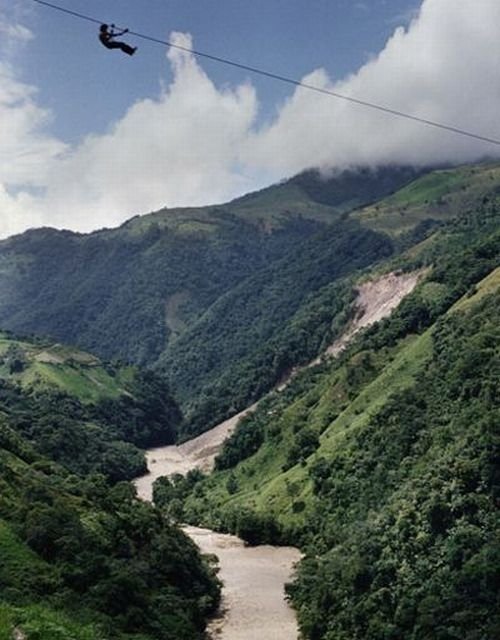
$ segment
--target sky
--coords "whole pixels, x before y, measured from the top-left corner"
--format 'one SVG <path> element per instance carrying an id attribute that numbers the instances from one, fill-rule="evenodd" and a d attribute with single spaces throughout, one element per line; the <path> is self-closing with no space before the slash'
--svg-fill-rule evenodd
<path id="1" fill-rule="evenodd" d="M 0 238 L 34 227 L 49 226 L 85 232 L 118 225 L 134 215 L 171 207 L 220 203 L 291 176 L 307 168 L 318 167 L 326 174 L 351 166 L 402 163 L 417 165 L 466 162 L 499 155 L 500 147 L 463 137 L 238 69 L 127 34 L 122 38 L 139 49 L 133 57 L 103 48 L 97 39 L 98 25 L 48 8 L 30 0 L 0 0 Z M 301 81 L 308 84 L 500 140 L 500 4 L 499 0 L 120 0 L 53 0 L 54 4 L 136 32 Z"/>

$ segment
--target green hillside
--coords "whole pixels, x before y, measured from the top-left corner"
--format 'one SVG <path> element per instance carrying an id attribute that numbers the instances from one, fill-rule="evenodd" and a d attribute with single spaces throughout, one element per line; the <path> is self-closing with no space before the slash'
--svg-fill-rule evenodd
<path id="1" fill-rule="evenodd" d="M 500 167 L 496 164 L 483 164 L 435 171 L 418 178 L 397 192 L 368 207 L 356 211 L 353 216 L 371 229 L 383 232 L 396 237 L 409 232 L 418 225 L 430 220 L 441 221 L 451 220 L 459 214 L 466 213 L 468 209 L 475 208 L 496 197 L 500 178 Z"/>
<path id="2" fill-rule="evenodd" d="M 234 216 L 242 223 L 249 223 L 262 229 L 267 233 L 287 226 L 295 216 L 324 223 L 330 223 L 341 215 L 364 205 L 378 201 L 385 195 L 393 193 L 427 171 L 408 167 L 389 166 L 374 169 L 358 168 L 337 172 L 326 172 L 322 174 L 315 170 L 306 171 L 285 182 L 248 194 L 229 203 L 214 207 L 205 207 L 164 210 L 143 216 L 137 216 L 120 227 L 127 233 L 140 234 L 154 225 L 184 234 L 201 233 L 212 234 L 220 230 L 224 220 Z"/>
<path id="3" fill-rule="evenodd" d="M 0 334 L 0 638 L 10 640 L 18 636 L 30 640 L 189 640 L 202 639 L 205 620 L 218 604 L 219 586 L 212 569 L 201 558 L 189 539 L 151 506 L 136 499 L 134 486 L 124 481 L 147 471 L 142 447 L 174 442 L 181 415 L 163 380 L 137 368 L 109 364 L 88 353 L 44 339 L 20 338 L 6 331 Z"/>
<path id="4" fill-rule="evenodd" d="M 0 325 L 18 332 L 47 335 L 66 344 L 75 344 L 102 357 L 153 366 L 167 380 L 187 417 L 181 428 L 183 438 L 206 429 L 249 404 L 272 388 L 293 367 L 313 359 L 343 329 L 345 302 L 353 297 L 352 284 L 362 270 L 372 270 L 391 254 L 395 257 L 432 235 L 434 229 L 451 221 L 455 216 L 495 200 L 500 178 L 498 165 L 486 164 L 427 172 L 393 166 L 375 170 L 355 169 L 328 176 L 311 171 L 278 185 L 216 207 L 166 210 L 133 218 L 119 228 L 83 235 L 46 229 L 31 231 L 0 243 Z M 81 377 L 72 382 L 70 370 L 66 371 L 64 385 L 81 384 Z M 48 376 L 51 363 L 38 363 Z"/>
<path id="5" fill-rule="evenodd" d="M 111 487 L 98 475 L 78 478 L 39 454 L 11 428 L 10 420 L 0 416 L 0 638 L 7 640 L 20 637 L 30 640 L 202 640 L 205 617 L 217 606 L 219 588 L 212 571 L 201 559 L 193 543 L 151 506 L 136 499 L 133 486 L 123 482 Z"/>
<path id="6" fill-rule="evenodd" d="M 386 256 L 394 254 L 394 267 L 409 269 L 407 254 L 401 252 L 412 246 L 422 258 L 413 261 L 416 267 L 435 262 L 430 250 L 439 234 L 432 231 L 451 223 L 458 216 L 480 209 L 488 219 L 488 202 L 496 202 L 500 172 L 497 165 L 478 165 L 434 172 L 423 176 L 373 206 L 357 210 L 304 240 L 300 246 L 248 278 L 221 297 L 196 321 L 186 326 L 177 339 L 169 344 L 159 359 L 159 365 L 182 404 L 187 418 L 185 433 L 196 433 L 249 405 L 278 383 L 293 367 L 310 361 L 338 336 L 349 317 L 344 312 L 351 297 L 353 281 L 363 269 L 369 274 Z M 258 193 L 242 200 L 250 206 L 260 202 Z M 333 202 L 332 194 L 314 194 L 324 202 Z M 420 253 L 419 243 L 427 237 L 428 251 Z M 444 206 L 439 200 L 444 198 L 448 204 Z"/>
<path id="7" fill-rule="evenodd" d="M 318 640 L 402 638 L 494 639 L 499 633 L 500 521 L 498 516 L 500 435 L 498 429 L 500 364 L 498 314 L 500 299 L 500 199 L 487 198 L 475 209 L 468 209 L 404 255 L 392 259 L 388 266 L 412 269 L 426 265 L 427 275 L 391 316 L 365 332 L 338 360 L 328 361 L 297 376 L 284 391 L 272 393 L 241 423 L 216 460 L 217 472 L 197 483 L 185 502 L 183 518 L 240 534 L 251 543 L 287 541 L 300 545 L 306 554 L 289 589 L 305 637 Z M 167 491 L 163 480 L 156 486 L 155 497 L 168 512 L 169 502 L 162 497 L 187 491 L 182 484 Z"/>
<path id="8" fill-rule="evenodd" d="M 186 411 L 186 433 L 196 433 L 222 420 L 228 415 L 244 408 L 259 398 L 289 372 L 294 365 L 309 361 L 327 344 L 332 341 L 347 319 L 345 315 L 346 302 L 353 294 L 348 282 L 350 275 L 392 254 L 392 244 L 384 237 L 346 221 L 335 225 L 305 241 L 291 254 L 261 270 L 223 296 L 165 350 L 158 362 L 158 370 L 163 372 Z"/>
<path id="9" fill-rule="evenodd" d="M 35 341 L 17 339 L 11 334 L 0 331 L 0 378 L 9 380 L 18 384 L 24 389 L 57 389 L 67 394 L 75 396 L 83 403 L 95 402 L 106 399 L 116 399 L 124 395 L 130 395 L 130 387 L 136 372 L 133 367 L 114 367 L 108 364 L 106 365 L 98 358 L 75 348 L 39 339 Z"/>
<path id="10" fill-rule="evenodd" d="M 215 393 L 220 398 L 229 391 L 212 388 L 221 371 L 229 379 L 235 374 L 227 368 L 234 359 L 230 347 L 215 364 L 197 367 L 181 346 L 191 342 L 206 344 L 206 336 L 218 325 L 224 335 L 241 333 L 241 366 L 249 373 L 258 361 L 269 359 L 273 337 L 271 310 L 281 309 L 280 325 L 294 324 L 294 317 L 316 292 L 347 272 L 369 264 L 391 251 L 389 240 L 345 219 L 346 213 L 354 207 L 374 201 L 397 190 L 422 173 L 408 168 L 391 167 L 375 170 L 352 170 L 325 178 L 313 170 L 284 183 L 218 207 L 162 211 L 130 220 L 119 228 L 84 235 L 47 229 L 33 230 L 0 243 L 0 325 L 17 332 L 47 335 L 65 344 L 74 344 L 108 359 L 152 365 L 159 362 L 163 371 L 172 367 L 187 374 L 169 378 L 192 421 L 192 430 L 209 427 L 205 415 Z M 259 393 L 255 374 L 250 374 L 236 397 L 222 401 L 212 420 Z M 284 366 L 282 355 L 289 345 L 279 346 L 278 364 L 263 383 L 268 388 Z M 243 335 L 248 316 L 264 315 L 254 336 Z M 267 311 L 259 291 L 268 278 L 277 278 L 273 291 L 265 296 L 271 303 Z M 246 316 L 225 312 L 240 298 L 248 299 Z M 300 275 L 299 259 L 304 269 L 300 286 L 293 291 L 285 280 Z M 320 347 L 316 338 L 307 348 L 300 358 L 307 358 Z M 196 390 L 202 398 L 192 406 L 191 395 Z M 199 358 L 208 364 L 210 355 L 200 351 Z M 346 259 L 345 265 L 334 255 L 338 249 Z"/>
<path id="11" fill-rule="evenodd" d="M 133 478 L 146 470 L 144 455 L 139 448 L 172 443 L 176 438 L 177 430 L 181 422 L 181 414 L 164 381 L 150 372 L 146 372 L 130 366 L 125 367 L 102 362 L 97 357 L 70 347 L 44 340 L 22 339 L 4 331 L 0 336 L 0 412 L 9 418 L 15 430 L 35 445 L 39 451 L 77 474 L 99 472 L 114 481 Z"/>
<path id="12" fill-rule="evenodd" d="M 18 631 L 29 639 L 202 640 L 205 619 L 218 603 L 220 589 L 212 570 L 173 522 L 181 520 L 239 534 L 249 542 L 289 542 L 300 546 L 305 556 L 287 590 L 307 640 L 495 640 L 500 634 L 499 408 L 500 168 L 494 163 L 428 172 L 392 167 L 377 170 L 355 169 L 328 177 L 311 172 L 219 207 L 163 211 L 130 220 L 120 228 L 84 235 L 41 228 L 0 242 L 0 364 L 0 640 Z M 174 442 L 201 431 L 263 396 L 256 411 L 243 419 L 216 459 L 216 472 L 156 481 L 153 506 L 138 501 L 128 479 L 145 471 L 143 448 Z M 361 333 L 339 357 L 300 371 L 283 390 L 272 389 L 296 367 L 309 362 L 340 336 L 354 316 L 355 285 L 394 271 L 422 274 L 418 285 L 389 317 Z M 9 331 L 43 334 L 51 338 L 21 338 Z"/>

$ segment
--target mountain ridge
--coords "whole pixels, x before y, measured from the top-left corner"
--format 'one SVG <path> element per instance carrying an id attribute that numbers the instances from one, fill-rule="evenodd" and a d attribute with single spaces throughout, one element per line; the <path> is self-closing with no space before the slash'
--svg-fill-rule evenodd
<path id="1" fill-rule="evenodd" d="M 432 171 L 393 167 L 346 171 L 327 180 L 313 171 L 222 206 L 162 212 L 130 220 L 118 229 L 96 232 L 87 236 L 50 230 L 32 231 L 0 243 L 0 325 L 24 333 L 41 333 L 106 357 L 156 367 L 166 378 L 179 399 L 186 417 L 184 438 L 199 432 L 252 403 L 290 368 L 313 359 L 341 327 L 343 301 L 353 295 L 351 278 L 393 255 L 396 264 L 398 255 L 419 243 L 453 218 L 456 203 L 463 202 L 457 211 L 481 205 L 489 198 L 494 199 L 500 183 L 498 164 L 487 164 Z M 215 335 L 225 336 L 221 350 L 211 348 Z"/>

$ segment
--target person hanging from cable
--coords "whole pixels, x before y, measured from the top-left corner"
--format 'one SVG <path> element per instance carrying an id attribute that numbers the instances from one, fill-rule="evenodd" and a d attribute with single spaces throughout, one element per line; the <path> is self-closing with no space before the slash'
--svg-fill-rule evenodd
<path id="1" fill-rule="evenodd" d="M 115 37 L 120 36 L 128 32 L 128 28 L 118 32 L 113 31 L 114 25 L 111 25 L 111 29 L 107 24 L 101 24 L 99 34 L 99 40 L 107 49 L 119 49 L 129 55 L 133 55 L 137 49 L 137 47 L 132 47 L 124 42 L 114 40 Z"/>

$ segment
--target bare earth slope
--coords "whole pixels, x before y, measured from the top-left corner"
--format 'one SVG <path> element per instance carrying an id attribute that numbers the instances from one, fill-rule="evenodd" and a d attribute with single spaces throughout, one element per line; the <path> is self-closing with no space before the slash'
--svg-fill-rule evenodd
<path id="1" fill-rule="evenodd" d="M 411 293 L 424 273 L 420 271 L 418 272 L 397 274 L 392 272 L 384 275 L 378 279 L 365 282 L 357 287 L 358 296 L 354 304 L 356 311 L 356 315 L 345 333 L 326 350 L 326 355 L 335 356 L 339 354 L 359 331 L 390 315 L 393 311 L 407 295 Z"/>
<path id="2" fill-rule="evenodd" d="M 158 477 L 175 473 L 186 474 L 190 469 L 198 468 L 205 472 L 212 470 L 215 458 L 221 449 L 223 443 L 233 432 L 240 418 L 254 410 L 257 405 L 255 404 L 210 430 L 187 442 L 177 446 L 169 446 L 152 449 L 147 452 L 147 461 L 149 474 L 137 480 L 136 484 L 139 494 L 146 499 L 150 500 L 152 496 L 152 484 Z M 364 282 L 357 287 L 358 295 L 354 303 L 356 311 L 354 318 L 344 334 L 328 348 L 323 356 L 335 357 L 344 349 L 359 331 L 388 316 L 415 287 L 424 272 L 398 274 L 388 273 L 375 280 Z M 297 370 L 291 374 L 289 379 L 281 383 L 280 388 L 284 387 Z M 319 357 L 307 366 L 313 366 L 321 362 Z"/>

